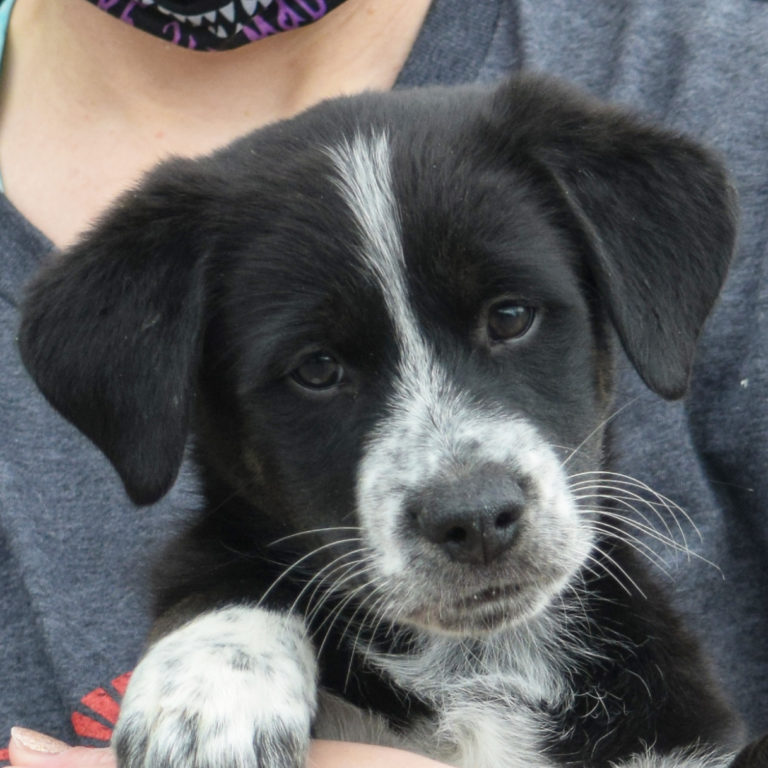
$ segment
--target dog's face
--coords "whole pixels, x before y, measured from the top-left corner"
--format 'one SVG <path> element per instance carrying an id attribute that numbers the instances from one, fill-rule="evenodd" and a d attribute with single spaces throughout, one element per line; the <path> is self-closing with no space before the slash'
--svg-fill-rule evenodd
<path id="1" fill-rule="evenodd" d="M 21 340 L 26 362 L 51 401 L 100 445 L 118 468 L 132 497 L 145 503 L 163 495 L 178 469 L 190 414 L 194 411 L 201 460 L 216 483 L 245 498 L 287 538 L 294 536 L 326 583 L 379 617 L 458 634 L 480 634 L 538 612 L 590 557 L 592 513 L 578 507 L 569 478 L 601 468 L 601 430 L 610 412 L 612 331 L 651 388 L 668 397 L 683 393 L 695 340 L 723 279 L 733 242 L 733 217 L 723 173 L 700 149 L 536 81 L 523 80 L 494 90 L 446 90 L 362 97 L 325 104 L 294 120 L 262 130 L 203 162 L 170 164 L 120 204 L 105 222 L 39 279 L 30 294 Z"/>
<path id="2" fill-rule="evenodd" d="M 206 418 L 217 440 L 202 440 L 207 462 L 216 462 L 234 421 L 243 425 L 240 446 L 225 462 L 240 466 L 239 474 L 257 506 L 280 510 L 295 531 L 328 528 L 307 541 L 315 545 L 346 539 L 347 546 L 329 546 L 313 564 L 360 565 L 342 569 L 347 589 L 372 585 L 385 614 L 457 631 L 496 623 L 502 615 L 515 618 L 541 605 L 583 560 L 589 548 L 589 528 L 568 494 L 564 462 L 572 452 L 569 471 L 598 467 L 599 427 L 607 409 L 605 340 L 585 294 L 585 276 L 575 244 L 552 223 L 530 184 L 485 169 L 465 177 L 460 185 L 435 185 L 422 158 L 375 129 L 319 152 L 316 187 L 307 198 L 297 191 L 295 208 L 269 224 L 270 247 L 264 247 L 265 229 L 243 228 L 244 242 L 231 244 L 218 311 L 227 327 L 209 327 L 207 370 L 226 371 L 234 419 Z M 403 166 L 406 151 L 413 168 L 398 187 L 393 170 Z M 210 379 L 207 401 L 222 403 L 220 382 Z M 302 211 L 316 220 L 301 222 L 306 232 L 297 232 L 294 223 Z M 329 234 L 319 243 L 311 234 L 325 229 Z M 510 211 L 499 219 L 499 199 Z"/>
<path id="3" fill-rule="evenodd" d="M 589 548 L 589 527 L 568 494 L 564 461 L 573 453 L 567 469 L 574 472 L 599 466 L 599 427 L 607 409 L 607 362 L 602 318 L 592 317 L 577 246 L 549 220 L 531 185 L 487 168 L 464 176 L 461 185 L 434 184 L 426 158 L 393 140 L 385 131 L 357 134 L 319 154 L 316 189 L 284 215 L 291 221 L 271 222 L 273 245 L 265 249 L 261 232 L 247 231 L 247 242 L 234 248 L 225 292 L 227 328 L 208 329 L 213 350 L 236 345 L 236 350 L 210 367 L 233 376 L 231 406 L 243 428 L 241 448 L 226 460 L 230 466 L 247 457 L 240 474 L 259 507 L 266 492 L 268 505 L 291 519 L 290 531 L 325 529 L 309 539 L 307 546 L 329 545 L 312 565 L 336 564 L 348 590 L 370 586 L 384 614 L 453 631 L 476 630 L 539 608 L 583 560 Z M 304 223 L 309 235 L 293 230 L 298 211 L 310 209 L 316 220 Z M 214 381 L 207 400 L 221 403 L 221 389 Z M 406 164 L 412 168 L 398 186 L 395 171 Z M 329 228 L 334 229 L 318 244 L 311 234 Z M 220 446 L 232 431 L 228 426 L 213 444 Z M 256 473 L 268 488 L 251 484 Z M 214 432 L 223 419 L 208 418 Z M 500 198 L 509 212 L 499 218 Z M 460 170 L 443 167 L 454 178 Z"/>

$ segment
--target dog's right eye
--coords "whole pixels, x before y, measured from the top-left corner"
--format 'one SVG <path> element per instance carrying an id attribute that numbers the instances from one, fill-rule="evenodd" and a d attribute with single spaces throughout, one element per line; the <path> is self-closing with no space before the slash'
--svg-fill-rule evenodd
<path id="1" fill-rule="evenodd" d="M 306 356 L 290 374 L 291 378 L 302 387 L 312 390 L 328 390 L 340 384 L 344 377 L 344 367 L 330 354 L 323 351 L 316 351 Z"/>
<path id="2" fill-rule="evenodd" d="M 515 301 L 505 301 L 492 306 L 488 314 L 487 323 L 488 335 L 492 343 L 498 342 L 511 341 L 522 337 L 531 329 L 536 315 L 535 307 Z"/>

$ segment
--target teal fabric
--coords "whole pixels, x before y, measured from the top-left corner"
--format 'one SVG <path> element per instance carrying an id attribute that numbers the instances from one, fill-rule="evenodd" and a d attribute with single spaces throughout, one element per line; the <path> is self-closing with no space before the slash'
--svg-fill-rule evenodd
<path id="1" fill-rule="evenodd" d="M 15 0 L 0 0 L 0 68 L 2 67 L 3 57 L 7 35 L 11 12 L 13 8 Z M 4 188 L 2 178 L 2 169 L 0 169 L 0 192 L 4 192 Z"/>
<path id="2" fill-rule="evenodd" d="M 13 8 L 15 0 L 0 0 L 0 63 L 2 63 L 3 54 L 5 45 L 10 17 L 11 12 Z"/>

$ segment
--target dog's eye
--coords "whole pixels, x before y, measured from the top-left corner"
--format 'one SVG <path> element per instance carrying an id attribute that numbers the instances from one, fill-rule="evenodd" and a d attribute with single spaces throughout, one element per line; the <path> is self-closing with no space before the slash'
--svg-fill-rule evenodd
<path id="1" fill-rule="evenodd" d="M 512 302 L 504 302 L 491 307 L 488 317 L 488 333 L 491 341 L 504 341 L 518 338 L 529 332 L 535 317 L 535 308 Z"/>
<path id="2" fill-rule="evenodd" d="M 331 355 L 323 351 L 316 351 L 305 357 L 297 367 L 290 375 L 302 387 L 315 390 L 326 390 L 338 385 L 344 377 L 344 370 L 341 364 Z"/>

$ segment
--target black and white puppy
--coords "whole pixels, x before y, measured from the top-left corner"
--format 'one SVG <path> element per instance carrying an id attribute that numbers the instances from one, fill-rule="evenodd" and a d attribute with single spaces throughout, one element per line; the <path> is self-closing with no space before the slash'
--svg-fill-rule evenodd
<path id="1" fill-rule="evenodd" d="M 50 402 L 104 450 L 138 504 L 157 501 L 175 481 L 191 425 L 207 501 L 198 521 L 161 563 L 157 628 L 126 693 L 114 741 L 122 768 L 301 768 L 311 734 L 405 746 L 466 768 L 528 767 L 717 768 L 731 764 L 737 728 L 695 645 L 638 563 L 633 546 L 650 523 L 622 519 L 635 491 L 604 470 L 604 425 L 612 413 L 613 347 L 620 345 L 651 390 L 669 399 L 684 394 L 699 333 L 726 274 L 734 243 L 734 199 L 722 167 L 705 149 L 547 81 L 527 76 L 492 87 L 441 88 L 360 96 L 327 102 L 291 120 L 268 126 L 204 160 L 167 162 L 124 198 L 79 245 L 53 262 L 30 287 L 20 338 L 24 360 Z"/>

